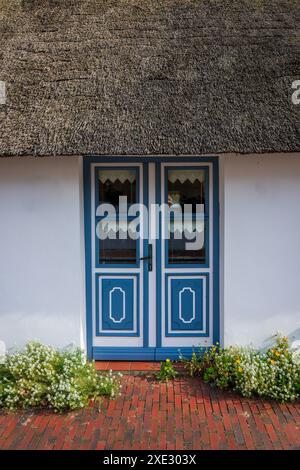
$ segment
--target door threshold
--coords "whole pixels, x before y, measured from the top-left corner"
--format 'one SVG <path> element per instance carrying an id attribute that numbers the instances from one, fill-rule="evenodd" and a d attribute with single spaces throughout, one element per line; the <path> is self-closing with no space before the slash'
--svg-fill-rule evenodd
<path id="1" fill-rule="evenodd" d="M 180 348 L 174 347 L 148 348 L 136 347 L 93 347 L 93 359 L 96 361 L 101 361 L 113 363 L 113 361 L 132 362 L 146 361 L 148 362 L 163 361 L 167 359 L 175 360 L 179 360 L 181 355 L 186 358 L 191 358 L 193 351 L 198 347 L 184 347 Z"/>

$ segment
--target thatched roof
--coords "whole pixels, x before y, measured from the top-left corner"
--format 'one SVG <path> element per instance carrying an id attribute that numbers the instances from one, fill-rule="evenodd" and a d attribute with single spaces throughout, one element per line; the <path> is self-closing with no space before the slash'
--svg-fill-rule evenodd
<path id="1" fill-rule="evenodd" d="M 47 0 L 0 0 L 0 80 L 6 82 L 7 101 L 5 105 L 0 105 L 0 155 L 145 154 L 192 154 L 226 152 L 256 153 L 261 152 L 300 151 L 300 107 L 292 104 L 292 82 L 300 78 L 300 0 Z"/>

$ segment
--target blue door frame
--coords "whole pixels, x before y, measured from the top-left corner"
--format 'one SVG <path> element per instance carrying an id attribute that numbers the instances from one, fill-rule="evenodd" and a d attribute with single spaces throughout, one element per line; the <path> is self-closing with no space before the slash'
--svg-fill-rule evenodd
<path id="1" fill-rule="evenodd" d="M 175 163 L 185 162 L 189 164 L 196 163 L 211 163 L 213 170 L 213 234 L 209 235 L 213 237 L 213 327 L 212 337 L 214 344 L 220 341 L 220 317 L 219 294 L 219 163 L 217 157 L 149 157 L 118 157 L 86 156 L 83 160 L 84 194 L 85 253 L 86 287 L 86 321 L 87 353 L 88 359 L 105 360 L 162 360 L 166 358 L 177 359 L 180 351 L 184 356 L 189 357 L 192 353 L 193 347 L 162 347 L 161 318 L 162 313 L 160 302 L 158 302 L 157 315 L 157 324 L 156 347 L 149 347 L 149 317 L 147 309 L 148 303 L 148 274 L 138 281 L 143 283 L 144 292 L 143 299 L 143 347 L 93 346 L 93 324 L 92 257 L 91 194 L 91 164 L 110 163 L 114 164 L 121 163 L 143 163 L 144 204 L 147 204 L 148 187 L 147 164 L 152 162 L 156 163 L 156 203 L 160 203 L 162 198 L 160 187 L 160 164 L 164 162 Z M 157 295 L 160 299 L 161 291 L 160 272 L 161 242 L 157 239 L 156 250 Z M 144 256 L 148 255 L 148 240 L 143 241 Z"/>

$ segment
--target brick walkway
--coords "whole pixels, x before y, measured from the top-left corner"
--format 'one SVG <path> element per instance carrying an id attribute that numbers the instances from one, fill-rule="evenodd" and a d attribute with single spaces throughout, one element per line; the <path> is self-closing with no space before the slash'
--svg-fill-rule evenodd
<path id="1" fill-rule="evenodd" d="M 129 373 L 142 372 L 140 371 L 147 372 L 152 372 L 160 370 L 160 362 L 146 361 L 148 362 L 142 361 L 96 361 L 95 364 L 96 369 L 100 371 L 107 371 L 110 369 L 113 371 L 120 371 L 123 373 Z M 177 364 L 175 368 L 180 368 Z"/>
<path id="2" fill-rule="evenodd" d="M 135 375 L 127 375 L 122 378 L 124 384 L 122 394 L 118 399 L 110 401 L 106 399 L 102 403 L 100 413 L 94 405 L 87 409 L 62 415 L 41 411 L 12 414 L 0 413 L 0 449 L 6 449 L 184 449 L 300 449 L 300 404 L 284 405 L 254 400 L 243 399 L 231 393 L 225 393 L 202 383 L 199 379 L 181 378 L 167 384 L 159 383 L 150 377 Z"/>

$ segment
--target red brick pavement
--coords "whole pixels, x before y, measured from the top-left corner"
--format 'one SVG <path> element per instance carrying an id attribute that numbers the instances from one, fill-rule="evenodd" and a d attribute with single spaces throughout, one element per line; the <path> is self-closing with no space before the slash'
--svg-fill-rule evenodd
<path id="1" fill-rule="evenodd" d="M 137 375 L 125 375 L 123 379 L 122 395 L 115 400 L 104 399 L 99 410 L 94 405 L 84 410 L 62 414 L 56 414 L 45 411 L 37 411 L 18 413 L 0 413 L 0 449 L 154 449 L 169 450 L 224 449 L 300 449 L 300 404 L 280 404 L 258 400 L 244 399 L 232 393 L 222 392 L 203 383 L 198 379 L 181 378 L 169 383 L 159 383 L 152 377 Z"/>
<path id="2" fill-rule="evenodd" d="M 160 362 L 147 361 L 96 361 L 95 364 L 96 369 L 100 371 L 107 371 L 110 369 L 113 371 L 121 371 L 125 373 L 133 372 L 148 371 L 158 371 L 160 368 Z"/>

